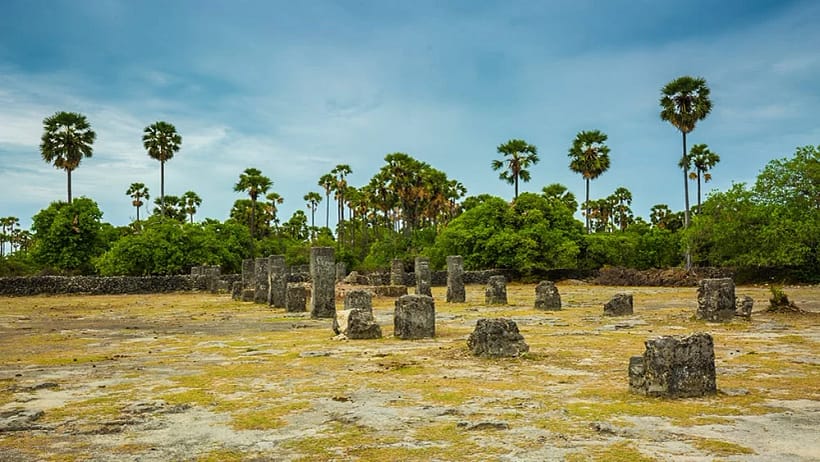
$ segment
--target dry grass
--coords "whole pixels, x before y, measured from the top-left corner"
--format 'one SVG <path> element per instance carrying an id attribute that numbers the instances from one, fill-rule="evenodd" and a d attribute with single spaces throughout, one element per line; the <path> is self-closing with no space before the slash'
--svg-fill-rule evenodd
<path id="1" fill-rule="evenodd" d="M 376 298 L 374 310 L 386 337 L 372 341 L 334 341 L 328 320 L 317 320 L 219 296 L 196 294 L 4 298 L 0 306 L 0 410 L 39 409 L 46 413 L 25 431 L 0 432 L 0 460 L 84 460 L 248 460 L 274 457 L 285 460 L 650 460 L 674 458 L 681 445 L 703 458 L 767 453 L 737 435 L 735 442 L 697 436 L 699 431 L 718 426 L 731 427 L 740 416 L 760 416 L 782 412 L 786 402 L 815 403 L 808 417 L 816 419 L 820 394 L 820 316 L 756 312 L 752 320 L 712 325 L 694 320 L 696 289 L 606 287 L 559 284 L 565 310 L 548 313 L 532 309 L 535 285 L 511 284 L 508 289 L 511 306 L 483 306 L 483 287 L 468 286 L 468 304 L 444 304 L 444 288 L 434 288 L 438 320 L 436 339 L 405 341 L 392 338 L 392 299 Z M 705 398 L 671 401 L 634 396 L 627 392 L 626 367 L 630 356 L 642 354 L 644 340 L 658 335 L 691 333 L 709 331 L 715 339 L 719 389 L 728 392 Z M 532 350 L 524 357 L 507 360 L 477 359 L 468 354 L 465 341 L 478 319 L 488 317 L 513 317 Z M 633 292 L 637 314 L 626 318 L 602 317 L 602 306 L 615 292 Z M 641 419 L 654 419 L 676 429 L 670 433 L 678 446 L 642 443 Z M 786 292 L 804 309 L 819 311 L 820 287 L 791 287 Z M 770 293 L 765 287 L 738 288 L 738 293 L 751 295 L 762 310 Z M 611 425 L 615 431 L 601 431 L 597 423 Z"/>

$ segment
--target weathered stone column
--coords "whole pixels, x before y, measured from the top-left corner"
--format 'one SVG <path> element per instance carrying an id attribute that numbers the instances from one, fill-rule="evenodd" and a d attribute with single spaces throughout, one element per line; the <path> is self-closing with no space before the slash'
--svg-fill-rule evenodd
<path id="1" fill-rule="evenodd" d="M 549 281 L 542 281 L 535 287 L 535 309 L 542 310 L 561 310 L 561 299 L 557 288 L 553 282 Z"/>
<path id="2" fill-rule="evenodd" d="M 308 289 L 304 286 L 300 284 L 288 284 L 286 287 L 286 312 L 305 312 L 306 308 L 308 293 Z"/>
<path id="3" fill-rule="evenodd" d="M 394 318 L 394 336 L 403 339 L 416 339 L 435 336 L 435 309 L 433 297 L 422 295 L 406 295 L 397 299 L 395 303 Z"/>
<path id="4" fill-rule="evenodd" d="M 466 295 L 463 278 L 463 258 L 460 256 L 446 256 L 447 266 L 447 286 L 446 301 L 454 303 L 464 303 L 466 300 Z"/>
<path id="5" fill-rule="evenodd" d="M 506 279 L 504 275 L 496 275 L 489 278 L 485 291 L 485 304 L 489 305 L 498 304 L 507 304 Z"/>
<path id="6" fill-rule="evenodd" d="M 698 292 L 698 306 L 696 315 L 697 319 L 713 322 L 723 322 L 731 320 L 735 314 L 735 286 L 732 278 L 718 278 L 716 279 L 704 279 L 699 281 Z"/>
<path id="7" fill-rule="evenodd" d="M 620 293 L 613 296 L 604 306 L 604 316 L 621 316 L 633 314 L 633 294 Z"/>
<path id="8" fill-rule="evenodd" d="M 259 257 L 255 259 L 254 302 L 260 304 L 269 304 L 268 298 L 269 292 L 269 262 L 267 257 Z"/>
<path id="9" fill-rule="evenodd" d="M 272 255 L 268 258 L 270 271 L 269 272 L 270 277 L 269 282 L 269 304 L 274 307 L 283 308 L 287 306 L 287 293 L 288 287 L 287 283 L 288 277 L 288 269 L 286 264 L 284 255 Z"/>
<path id="10" fill-rule="evenodd" d="M 360 289 L 348 291 L 345 297 L 344 304 L 344 310 L 337 310 L 333 323 L 333 327 L 334 333 L 343 335 L 349 339 L 372 339 L 381 338 L 382 334 L 380 326 L 376 322 L 373 316 L 372 307 L 372 295 L 369 291 Z"/>
<path id="11" fill-rule="evenodd" d="M 391 262 L 390 285 L 404 285 L 404 264 L 402 260 L 398 259 L 393 259 Z"/>
<path id="12" fill-rule="evenodd" d="M 529 347 L 520 333 L 516 323 L 509 319 L 498 318 L 496 319 L 479 319 L 474 330 L 468 338 L 468 347 L 474 355 L 492 357 L 516 357 L 529 351 Z"/>
<path id="13" fill-rule="evenodd" d="M 231 286 L 232 295 L 232 299 L 236 301 L 242 301 L 243 283 L 240 281 L 234 281 L 232 287 Z"/>
<path id="14" fill-rule="evenodd" d="M 645 341 L 646 349 L 643 355 L 630 358 L 629 367 L 629 386 L 630 392 L 651 396 L 668 397 L 696 397 L 715 394 L 717 390 L 713 338 L 707 333 L 697 333 L 687 337 L 664 336 Z"/>
<path id="15" fill-rule="evenodd" d="M 415 262 L 416 295 L 424 295 L 432 297 L 431 286 L 431 273 L 429 265 L 429 259 L 425 257 L 416 257 Z"/>
<path id="16" fill-rule="evenodd" d="M 753 308 L 754 301 L 750 296 L 746 296 L 736 298 L 736 307 L 735 316 L 742 317 L 750 321 Z"/>
<path id="17" fill-rule="evenodd" d="M 312 282 L 311 313 L 311 317 L 316 318 L 333 318 L 335 315 L 335 253 L 333 247 L 312 247 L 310 255 L 310 271 Z"/>
<path id="18" fill-rule="evenodd" d="M 342 282 L 347 274 L 347 266 L 345 262 L 341 261 L 336 262 L 335 271 L 336 278 L 336 282 Z"/>
<path id="19" fill-rule="evenodd" d="M 252 259 L 244 259 L 242 265 L 242 279 L 243 289 L 254 289 L 255 274 L 254 267 L 255 261 Z"/>

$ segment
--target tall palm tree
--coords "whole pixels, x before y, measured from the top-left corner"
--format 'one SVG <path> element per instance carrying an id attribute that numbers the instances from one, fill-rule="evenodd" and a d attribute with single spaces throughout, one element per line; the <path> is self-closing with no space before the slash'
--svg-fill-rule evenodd
<path id="1" fill-rule="evenodd" d="M 693 180 L 697 180 L 697 193 L 698 201 L 697 210 L 700 214 L 702 197 L 701 192 L 701 179 L 705 182 L 711 181 L 711 174 L 707 172 L 716 165 L 720 160 L 719 155 L 711 151 L 706 144 L 697 144 L 692 146 L 689 155 L 690 167 L 693 167 L 696 171 L 689 174 L 689 178 Z"/>
<path id="2" fill-rule="evenodd" d="M 142 183 L 132 183 L 126 192 L 132 199 L 132 204 L 136 209 L 136 220 L 138 223 L 140 219 L 139 214 L 140 207 L 145 204 L 143 200 L 150 200 L 149 189 Z"/>
<path id="3" fill-rule="evenodd" d="M 319 178 L 318 185 L 322 187 L 325 192 L 326 198 L 326 228 L 330 229 L 329 228 L 329 208 L 330 202 L 329 198 L 330 194 L 335 188 L 336 180 L 333 174 L 328 173 L 323 175 Z"/>
<path id="4" fill-rule="evenodd" d="M 605 143 L 608 138 L 606 134 L 598 130 L 591 130 L 589 131 L 582 131 L 577 134 L 569 151 L 568 155 L 571 159 L 569 167 L 572 171 L 581 174 L 585 181 L 586 189 L 585 212 L 587 233 L 591 231 L 590 208 L 590 181 L 597 178 L 610 167 L 609 148 Z"/>
<path id="5" fill-rule="evenodd" d="M 321 195 L 317 192 L 308 192 L 303 198 L 307 203 L 307 207 L 311 212 L 311 232 L 315 238 L 315 212 L 318 206 L 322 199 Z"/>
<path id="6" fill-rule="evenodd" d="M 531 165 L 536 164 L 539 160 L 536 146 L 531 145 L 520 139 L 511 139 L 506 143 L 499 145 L 497 149 L 498 153 L 503 154 L 506 159 L 500 160 L 493 160 L 491 165 L 494 171 L 503 169 L 499 176 L 500 179 L 514 185 L 514 199 L 517 199 L 519 188 L 519 179 L 527 183 L 531 177 L 530 172 L 526 169 Z"/>
<path id="7" fill-rule="evenodd" d="M 251 215 L 251 235 L 256 238 L 255 227 L 255 219 L 256 203 L 257 199 L 260 194 L 265 194 L 274 183 L 267 177 L 262 175 L 261 171 L 255 168 L 248 168 L 240 175 L 238 183 L 234 187 L 234 191 L 239 192 L 247 192 L 252 202 Z"/>
<path id="8" fill-rule="evenodd" d="M 78 167 L 83 157 L 91 157 L 93 152 L 92 145 L 96 138 L 96 134 L 91 128 L 89 123 L 84 115 L 71 112 L 58 112 L 53 115 L 44 119 L 44 130 L 41 140 L 40 149 L 43 160 L 54 165 L 57 168 L 65 170 L 67 174 L 67 202 L 72 203 L 71 172 Z"/>
<path id="9" fill-rule="evenodd" d="M 186 191 L 181 198 L 181 201 L 185 212 L 190 218 L 190 223 L 194 223 L 194 216 L 198 208 L 201 204 L 202 200 L 195 192 L 191 191 Z"/>
<path id="10" fill-rule="evenodd" d="M 265 206 L 267 213 L 269 217 L 268 225 L 269 229 L 272 223 L 277 226 L 279 221 L 277 215 L 278 209 L 278 205 L 282 204 L 284 200 L 279 193 L 275 192 L 271 192 L 265 196 L 266 202 Z"/>
<path id="11" fill-rule="evenodd" d="M 163 121 L 158 121 L 144 129 L 143 140 L 143 144 L 149 156 L 154 159 L 159 160 L 161 164 L 161 189 L 160 204 L 164 210 L 165 195 L 164 194 L 164 164 L 173 157 L 175 153 L 179 151 L 182 141 L 182 137 L 178 134 L 174 125 Z"/>
<path id="12" fill-rule="evenodd" d="M 633 218 L 630 206 L 632 202 L 632 194 L 626 187 L 618 187 L 610 197 L 615 205 L 613 216 L 613 218 L 621 231 L 625 231 L 628 225 Z"/>
<path id="13" fill-rule="evenodd" d="M 661 110 L 660 115 L 661 119 L 668 122 L 681 132 L 683 145 L 682 156 L 679 165 L 683 168 L 684 174 L 685 208 L 684 227 L 688 227 L 690 219 L 690 211 L 688 189 L 688 170 L 690 163 L 687 155 L 686 140 L 687 134 L 693 131 L 698 121 L 705 119 L 712 109 L 712 103 L 710 97 L 710 90 L 706 83 L 705 79 L 688 76 L 683 76 L 670 82 L 663 87 L 660 102 Z M 687 270 L 691 265 L 691 257 L 687 251 L 686 259 Z"/>
<path id="14" fill-rule="evenodd" d="M 10 242 L 10 246 L 14 247 L 13 246 L 11 237 L 14 231 L 14 226 L 20 223 L 17 217 L 10 216 L 0 218 L 0 257 L 5 255 L 5 242 Z M 11 250 L 8 252 L 11 253 Z"/>
<path id="15" fill-rule="evenodd" d="M 338 219 L 340 224 L 344 219 L 344 209 L 345 199 L 344 194 L 347 188 L 347 182 L 345 177 L 353 172 L 350 166 L 346 164 L 339 164 L 330 172 L 336 180 L 335 187 L 338 211 Z"/>

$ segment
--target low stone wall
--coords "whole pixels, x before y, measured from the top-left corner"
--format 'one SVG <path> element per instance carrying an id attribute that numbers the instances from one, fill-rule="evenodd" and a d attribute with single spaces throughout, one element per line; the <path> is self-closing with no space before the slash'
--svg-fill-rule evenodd
<path id="1" fill-rule="evenodd" d="M 47 276 L 0 278 L 0 295 L 9 296 L 26 296 L 44 294 L 90 294 L 94 295 L 109 294 L 126 294 L 159 293 L 186 291 L 208 291 L 209 278 L 202 276 L 177 275 L 170 276 L 122 277 L 64 276 Z"/>
<path id="2" fill-rule="evenodd" d="M 606 267 L 600 269 L 592 283 L 599 285 L 622 286 L 653 286 L 676 287 L 692 287 L 697 286 L 700 280 L 706 278 L 734 278 L 734 270 L 727 268 L 692 268 L 689 272 L 682 268 L 674 268 L 641 270 L 619 267 Z"/>

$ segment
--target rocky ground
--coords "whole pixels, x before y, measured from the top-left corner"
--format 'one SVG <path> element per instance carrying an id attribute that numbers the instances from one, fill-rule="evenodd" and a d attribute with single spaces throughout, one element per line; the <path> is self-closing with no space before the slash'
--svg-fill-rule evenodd
<path id="1" fill-rule="evenodd" d="M 696 288 L 624 288 L 588 285 L 572 281 L 558 284 L 565 309 L 557 312 L 534 311 L 534 285 L 509 285 L 510 306 L 483 306 L 483 287 L 467 286 L 467 304 L 444 304 L 444 288 L 436 288 L 437 338 L 404 342 L 392 337 L 392 298 L 375 298 L 374 313 L 386 337 L 379 340 L 335 340 L 329 322 L 209 294 L 1 298 L 0 303 L 0 460 L 18 461 L 63 460 L 121 461 L 214 460 L 498 460 L 517 461 L 568 460 L 799 461 L 820 460 L 820 287 L 785 287 L 790 299 L 809 313 L 764 313 L 770 291 L 764 287 L 740 287 L 736 293 L 755 298 L 753 319 L 713 325 L 695 320 Z M 707 398 L 664 400 L 628 394 L 626 373 L 629 357 L 642 354 L 644 340 L 658 335 L 700 332 L 710 332 L 715 340 L 718 394 Z M 503 360 L 475 358 L 467 352 L 466 340 L 479 318 L 502 317 L 514 319 L 531 350 L 523 357 Z M 603 304 L 617 292 L 634 294 L 635 315 L 615 318 L 602 316 Z"/>

